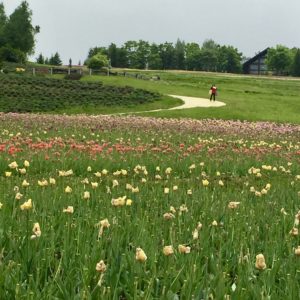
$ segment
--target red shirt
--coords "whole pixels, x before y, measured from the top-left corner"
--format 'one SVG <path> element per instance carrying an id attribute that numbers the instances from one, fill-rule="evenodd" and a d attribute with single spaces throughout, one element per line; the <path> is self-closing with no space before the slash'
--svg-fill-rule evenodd
<path id="1" fill-rule="evenodd" d="M 217 89 L 214 85 L 213 87 L 211 87 L 212 94 L 216 94 Z"/>

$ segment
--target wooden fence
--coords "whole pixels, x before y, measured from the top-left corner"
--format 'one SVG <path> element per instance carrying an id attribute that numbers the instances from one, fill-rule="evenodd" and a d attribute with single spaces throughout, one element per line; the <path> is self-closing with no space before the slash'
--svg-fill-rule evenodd
<path id="1" fill-rule="evenodd" d="M 129 77 L 130 78 L 145 80 L 160 80 L 160 75 L 149 75 L 140 73 L 136 73 L 125 71 L 122 72 L 110 70 L 111 69 L 105 70 L 87 69 L 81 68 L 75 67 L 77 68 L 51 67 L 30 67 L 28 68 L 24 69 L 24 73 L 28 74 L 37 75 L 47 75 L 64 74 L 62 75 L 78 74 L 88 76 L 96 75 L 115 76 Z M 7 72 L 14 73 L 18 71 L 16 69 L 12 69 Z"/>

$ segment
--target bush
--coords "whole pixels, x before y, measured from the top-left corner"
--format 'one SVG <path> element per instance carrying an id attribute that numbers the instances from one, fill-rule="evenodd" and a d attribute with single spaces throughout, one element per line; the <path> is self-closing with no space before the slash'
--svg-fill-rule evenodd
<path id="1" fill-rule="evenodd" d="M 99 53 L 91 57 L 87 62 L 87 66 L 91 69 L 96 69 L 98 70 L 104 67 L 108 66 L 108 60 L 106 56 L 100 53 Z"/>
<path id="2" fill-rule="evenodd" d="M 65 75 L 64 79 L 71 80 L 80 80 L 82 78 L 82 74 L 78 73 L 72 73 Z"/>
<path id="3" fill-rule="evenodd" d="M 0 59 L 4 61 L 19 63 L 25 63 L 26 61 L 26 55 L 21 51 L 17 49 L 15 49 L 9 46 L 5 46 L 1 48 L 0 49 Z"/>

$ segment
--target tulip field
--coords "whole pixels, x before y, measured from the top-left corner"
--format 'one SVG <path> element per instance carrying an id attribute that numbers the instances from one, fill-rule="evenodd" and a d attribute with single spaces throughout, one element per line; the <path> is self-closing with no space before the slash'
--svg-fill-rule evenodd
<path id="1" fill-rule="evenodd" d="M 197 299 L 300 299 L 300 238 L 299 234 L 300 208 L 300 125 L 214 120 L 169 119 L 105 116 L 75 116 L 2 113 L 0 117 L 0 299 Z"/>

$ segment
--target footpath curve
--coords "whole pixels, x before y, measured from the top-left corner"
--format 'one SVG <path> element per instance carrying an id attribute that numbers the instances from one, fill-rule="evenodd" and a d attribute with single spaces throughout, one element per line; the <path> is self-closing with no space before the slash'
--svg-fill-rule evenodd
<path id="1" fill-rule="evenodd" d="M 116 113 L 116 115 L 131 114 L 143 113 L 148 112 L 154 112 L 172 110 L 185 109 L 189 108 L 206 107 L 219 107 L 227 105 L 223 102 L 217 101 L 209 101 L 211 100 L 204 98 L 194 97 L 175 95 L 168 95 L 168 96 L 181 99 L 184 103 L 182 105 L 166 109 L 160 109 L 145 111 L 132 112 L 120 113 Z"/>
<path id="2" fill-rule="evenodd" d="M 169 95 L 169 96 L 183 100 L 184 104 L 180 106 L 174 107 L 166 110 L 184 109 L 186 108 L 205 107 L 219 107 L 227 105 L 223 102 L 217 101 L 210 101 L 209 99 L 203 98 L 193 97 L 174 95 Z"/>

